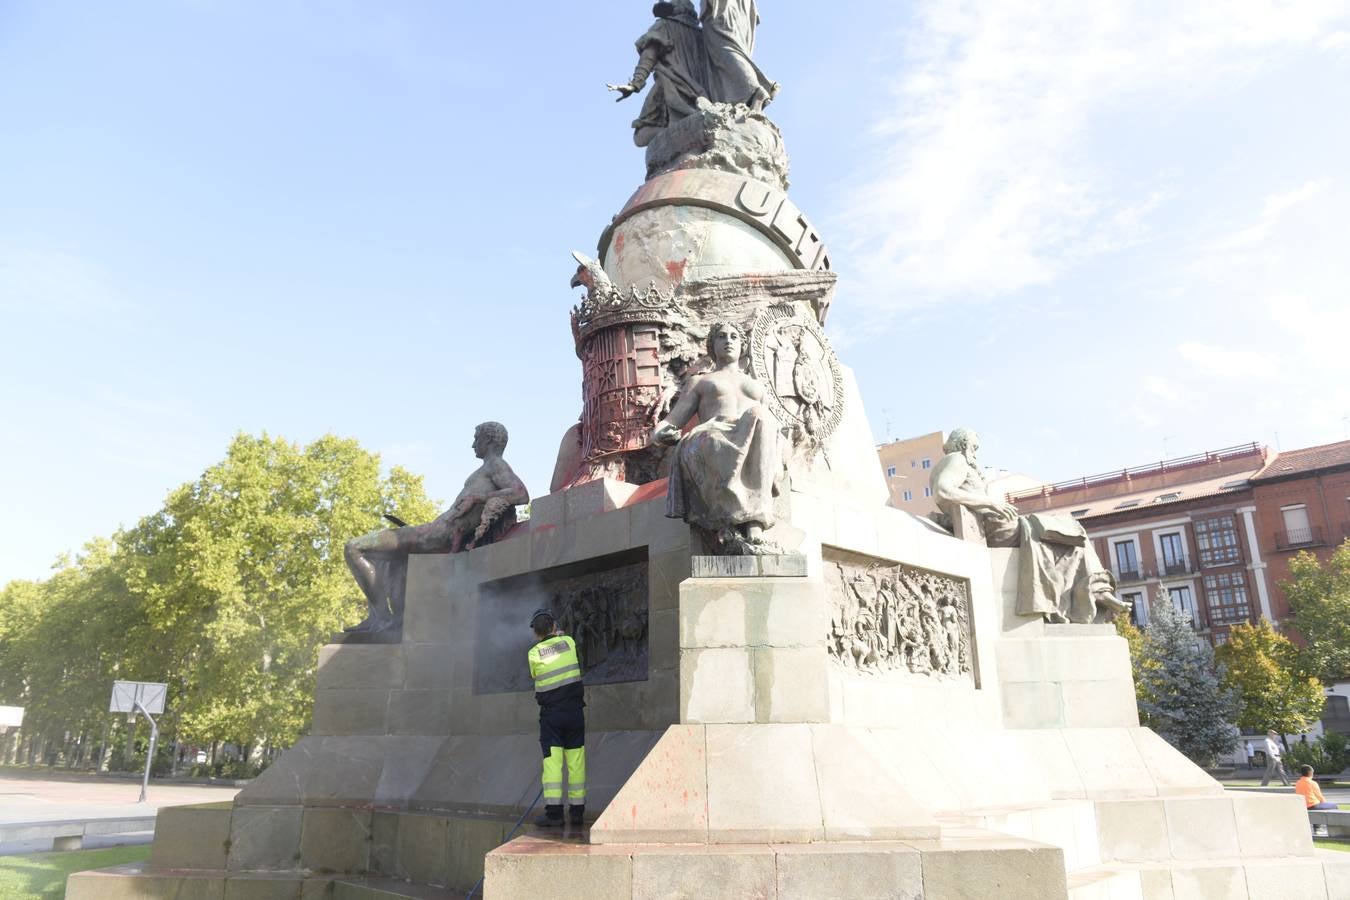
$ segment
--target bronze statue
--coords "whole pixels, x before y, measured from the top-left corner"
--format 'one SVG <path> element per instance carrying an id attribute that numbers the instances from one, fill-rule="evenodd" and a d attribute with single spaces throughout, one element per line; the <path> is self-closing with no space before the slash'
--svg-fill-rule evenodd
<path id="1" fill-rule="evenodd" d="M 474 454 L 484 462 L 469 476 L 450 509 L 430 523 L 385 529 L 348 541 L 343 551 L 348 566 L 367 600 L 367 616 L 362 622 L 344 630 L 350 633 L 383 632 L 400 626 L 402 619 L 402 596 L 388 581 L 383 564 L 389 557 L 414 553 L 461 552 L 491 543 L 505 534 L 516 523 L 515 506 L 529 503 L 529 495 L 523 483 L 502 457 L 509 437 L 506 428 L 498 422 L 484 422 L 475 429 L 473 445 Z"/>

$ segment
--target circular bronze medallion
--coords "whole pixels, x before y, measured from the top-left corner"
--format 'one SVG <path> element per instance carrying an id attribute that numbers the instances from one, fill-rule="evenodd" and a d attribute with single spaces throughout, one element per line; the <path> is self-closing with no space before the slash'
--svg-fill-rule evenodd
<path id="1" fill-rule="evenodd" d="M 838 360 L 818 323 L 794 305 L 781 305 L 765 309 L 754 321 L 751 328 L 751 363 L 753 375 L 766 387 L 766 402 L 782 423 L 800 429 L 802 436 L 822 442 L 836 429 L 844 410 L 844 383 Z"/>

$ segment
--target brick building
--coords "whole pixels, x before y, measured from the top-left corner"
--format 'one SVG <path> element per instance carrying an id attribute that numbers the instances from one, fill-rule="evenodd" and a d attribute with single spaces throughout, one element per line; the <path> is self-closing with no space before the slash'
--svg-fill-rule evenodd
<path id="1" fill-rule="evenodd" d="M 1350 533 L 1350 440 L 1277 454 L 1256 443 L 1060 483 L 1008 496 L 1022 512 L 1068 513 L 1084 523 L 1103 563 L 1116 574 L 1121 596 L 1136 603 L 1136 622 L 1147 624 L 1147 605 L 1164 587 L 1175 604 L 1191 617 L 1199 632 L 1216 644 L 1224 642 L 1232 624 L 1264 618 L 1280 623 L 1289 616 L 1288 602 L 1278 584 L 1288 577 L 1288 561 L 1296 551 L 1307 549 L 1325 559 Z"/>
<path id="2" fill-rule="evenodd" d="M 889 505 L 921 517 L 937 510 L 936 503 L 932 498 L 929 481 L 933 464 L 943 456 L 944 432 L 939 431 L 915 437 L 882 444 L 877 449 L 890 494 Z"/>

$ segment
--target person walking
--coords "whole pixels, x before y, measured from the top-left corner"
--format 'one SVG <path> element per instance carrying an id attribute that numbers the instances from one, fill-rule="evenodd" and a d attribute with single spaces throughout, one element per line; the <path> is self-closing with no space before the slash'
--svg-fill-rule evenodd
<path id="1" fill-rule="evenodd" d="M 1265 746 L 1267 758 L 1267 766 L 1261 784 L 1262 788 L 1267 786 L 1273 775 L 1277 774 L 1285 786 L 1289 786 L 1291 783 L 1285 771 L 1282 758 L 1282 750 L 1278 738 L 1277 732 L 1271 730 L 1266 733 Z"/>
<path id="2" fill-rule="evenodd" d="M 1253 740 L 1247 740 L 1245 743 L 1247 762 L 1247 767 L 1250 771 L 1255 768 L 1255 746 Z"/>
<path id="3" fill-rule="evenodd" d="M 534 821 L 537 826 L 551 828 L 563 827 L 562 787 L 564 766 L 568 777 L 568 821 L 575 829 L 582 826 L 585 812 L 586 774 L 584 695 L 581 669 L 574 640 L 561 632 L 552 613 L 546 609 L 538 609 L 531 618 L 530 625 L 537 641 L 528 652 L 529 668 L 540 710 L 540 742 L 543 755 L 542 780 L 545 814 Z"/>

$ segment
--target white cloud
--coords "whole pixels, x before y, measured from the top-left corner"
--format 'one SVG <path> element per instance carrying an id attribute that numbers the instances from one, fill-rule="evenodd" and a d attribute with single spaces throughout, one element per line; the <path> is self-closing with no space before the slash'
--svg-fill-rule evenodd
<path id="1" fill-rule="evenodd" d="M 1343 3 L 1316 0 L 1292 5 L 1274 0 L 1205 4 L 1007 0 L 995 4 L 963 0 L 927 0 L 916 9 L 917 26 L 906 40 L 907 73 L 895 88 L 897 112 L 877 123 L 881 175 L 856 187 L 846 218 L 836 224 L 855 267 L 861 299 L 893 310 L 897 303 L 912 307 L 960 295 L 991 296 L 1052 282 L 1073 263 L 1139 239 L 1153 214 L 1173 194 L 1166 182 L 1129 186 L 1115 184 L 1109 162 L 1087 140 L 1123 103 L 1150 110 L 1182 104 L 1257 72 L 1277 54 L 1266 51 L 1321 42 L 1348 13 Z"/>
<path id="2" fill-rule="evenodd" d="M 1178 346 L 1178 353 L 1194 366 L 1210 374 L 1231 378 L 1246 377 L 1269 377 L 1277 371 L 1275 361 L 1261 352 L 1209 345 L 1194 341 L 1186 341 Z"/>

